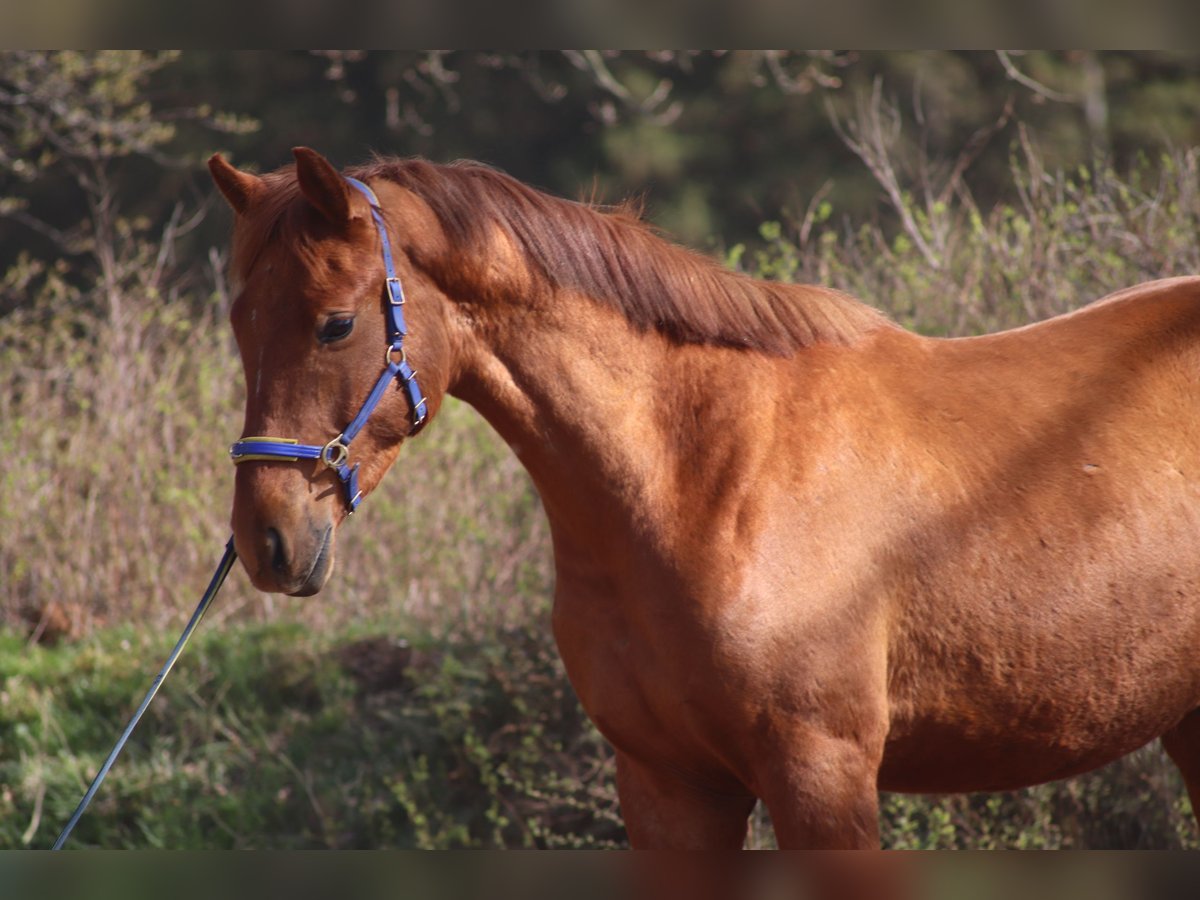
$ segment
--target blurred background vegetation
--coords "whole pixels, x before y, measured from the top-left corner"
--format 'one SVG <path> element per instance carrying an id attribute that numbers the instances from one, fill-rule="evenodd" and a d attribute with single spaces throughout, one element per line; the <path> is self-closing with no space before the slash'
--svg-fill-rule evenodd
<path id="1" fill-rule="evenodd" d="M 836 285 L 928 335 L 967 335 L 1039 320 L 1147 278 L 1200 272 L 1200 56 L 1171 52 L 269 52 L 0 52 L 0 847 L 49 846 L 206 585 L 227 534 L 232 480 L 225 449 L 240 429 L 243 383 L 226 318 L 225 249 L 230 222 L 201 165 L 217 149 L 245 168 L 272 169 L 305 143 L 347 166 L 376 153 L 484 160 L 555 194 L 610 202 L 636 194 L 662 229 L 756 276 Z M 308 601 L 259 596 L 236 574 L 78 831 L 78 845 L 117 847 L 620 846 L 623 842 L 609 753 L 577 706 L 549 638 L 550 551 L 538 497 L 514 458 L 470 408 L 450 402 L 346 531 L 332 585 Z M 1179 779 L 1156 745 L 1088 777 L 1011 794 L 942 798 L 884 797 L 882 819 L 888 847 L 1192 847 L 1200 843 Z M 751 844 L 770 845 L 769 822 L 757 813 Z"/>

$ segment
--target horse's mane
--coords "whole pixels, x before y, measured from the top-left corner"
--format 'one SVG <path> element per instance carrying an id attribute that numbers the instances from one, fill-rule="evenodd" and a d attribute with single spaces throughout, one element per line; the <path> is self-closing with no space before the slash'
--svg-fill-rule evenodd
<path id="1" fill-rule="evenodd" d="M 637 329 L 656 329 L 677 341 L 752 349 L 782 356 L 818 343 L 847 344 L 890 323 L 882 313 L 842 293 L 821 287 L 761 281 L 726 269 L 712 259 L 663 239 L 629 205 L 607 208 L 552 197 L 490 167 L 469 161 L 442 166 L 418 159 L 381 158 L 348 171 L 356 179 L 387 179 L 418 195 L 436 213 L 459 262 L 487 251 L 498 226 L 553 287 L 573 289 L 618 309 Z M 284 207 L 295 193 L 293 172 L 281 170 L 276 215 L 287 217 Z"/>
<path id="2" fill-rule="evenodd" d="M 847 345 L 890 322 L 880 312 L 840 292 L 818 287 L 761 281 L 730 271 L 711 259 L 660 238 L 629 205 L 609 209 L 552 197 L 488 166 L 472 162 L 439 165 L 416 159 L 381 158 L 350 172 L 360 179 L 385 178 L 413 192 L 433 209 L 452 244 L 468 253 L 487 248 L 494 228 L 499 225 L 554 286 L 574 289 L 616 308 L 639 329 L 654 328 L 679 341 L 755 349 L 781 355 L 821 342 Z"/>

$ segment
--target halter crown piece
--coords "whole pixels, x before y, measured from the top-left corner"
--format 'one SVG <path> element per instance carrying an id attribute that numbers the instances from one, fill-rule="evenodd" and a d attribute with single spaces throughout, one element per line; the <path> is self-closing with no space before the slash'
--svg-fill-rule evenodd
<path id="1" fill-rule="evenodd" d="M 349 512 L 353 513 L 362 499 L 357 477 L 359 464 L 349 465 L 349 445 L 362 428 L 383 397 L 390 382 L 394 379 L 399 381 L 408 401 L 412 423 L 409 434 L 416 434 L 426 422 L 428 411 L 426 401 L 416 381 L 416 373 L 407 360 L 403 346 L 407 330 L 403 312 L 405 300 L 401 283 L 396 273 L 389 237 L 378 199 L 370 187 L 357 179 L 343 176 L 350 185 L 366 197 L 381 242 L 387 293 L 387 323 L 389 344 L 385 352 L 385 368 L 356 416 L 342 432 L 324 445 L 302 444 L 298 439 L 256 436 L 243 438 L 230 447 L 230 456 L 235 464 L 254 460 L 279 461 L 317 460 L 335 471 L 345 487 Z"/>

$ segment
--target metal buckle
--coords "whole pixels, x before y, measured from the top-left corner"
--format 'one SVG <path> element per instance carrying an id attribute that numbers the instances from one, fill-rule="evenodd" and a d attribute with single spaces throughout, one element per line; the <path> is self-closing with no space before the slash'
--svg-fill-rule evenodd
<path id="1" fill-rule="evenodd" d="M 320 461 L 329 468 L 338 469 L 347 462 L 349 448 L 343 441 L 343 435 L 340 434 L 321 448 Z"/>
<path id="2" fill-rule="evenodd" d="M 402 285 L 399 277 L 392 276 L 386 278 L 387 286 L 389 297 L 389 301 L 393 306 L 404 305 L 405 299 Z"/>

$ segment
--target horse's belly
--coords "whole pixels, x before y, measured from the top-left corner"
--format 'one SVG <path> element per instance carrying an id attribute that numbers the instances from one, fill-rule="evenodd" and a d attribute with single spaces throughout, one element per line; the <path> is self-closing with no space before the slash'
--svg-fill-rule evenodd
<path id="1" fill-rule="evenodd" d="M 880 790 L 926 793 L 1009 790 L 1076 775 L 1096 768 L 1125 755 L 1159 737 L 1200 704 L 1195 667 L 1182 667 L 1152 675 L 1133 666 L 1099 672 L 1085 670 L 1062 671 L 1058 680 L 1045 673 L 1027 683 L 1004 685 L 977 681 L 941 694 L 937 703 L 894 716 L 879 775 Z"/>
<path id="2" fill-rule="evenodd" d="M 1124 741 L 1106 741 L 1100 746 L 1087 749 L 1058 745 L 1051 741 L 1027 740 L 1013 734 L 971 738 L 945 729 L 931 729 L 887 744 L 878 779 L 879 790 L 908 793 L 947 793 L 1014 790 L 1087 772 L 1122 757 L 1157 736 L 1153 733 Z"/>
<path id="3" fill-rule="evenodd" d="M 1066 777 L 1099 767 L 1156 739 L 1200 705 L 1200 512 L 1192 509 L 1190 499 L 1153 515 L 1131 498 L 1120 514 L 1095 519 L 1086 529 L 1048 518 L 1026 520 L 1029 533 L 1043 536 L 1036 542 L 993 524 L 991 540 L 974 534 L 962 537 L 951 560 L 921 583 L 928 587 L 892 633 L 889 649 L 889 734 L 879 780 L 881 789 L 920 792 L 1011 789 Z"/>

